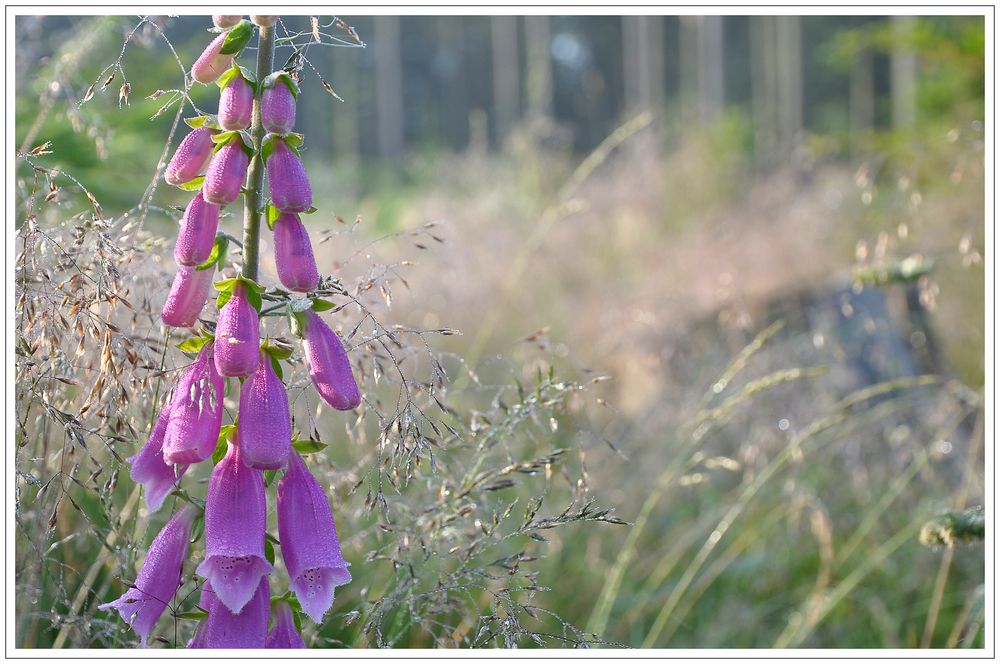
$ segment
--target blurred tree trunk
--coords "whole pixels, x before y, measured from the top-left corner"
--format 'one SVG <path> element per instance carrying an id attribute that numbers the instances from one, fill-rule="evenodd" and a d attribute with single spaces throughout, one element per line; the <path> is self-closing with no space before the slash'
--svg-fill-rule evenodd
<path id="1" fill-rule="evenodd" d="M 334 151 L 338 159 L 355 159 L 359 154 L 361 132 L 359 127 L 360 115 L 358 111 L 360 104 L 357 71 L 357 52 L 353 49 L 345 48 L 326 48 L 331 62 L 332 79 L 330 82 L 336 92 L 344 99 L 344 103 L 334 100 L 329 103 L 333 108 L 331 120 Z"/>
<path id="2" fill-rule="evenodd" d="M 852 135 L 858 132 L 864 132 L 874 127 L 875 111 L 875 91 L 872 52 L 868 49 L 863 49 L 857 56 L 852 68 L 850 78 L 850 127 Z"/>
<path id="3" fill-rule="evenodd" d="M 550 16 L 524 16 L 524 25 L 526 60 L 526 80 L 525 85 L 526 105 L 529 113 L 540 115 L 551 115 L 553 108 L 553 95 L 551 57 L 549 52 L 550 36 Z"/>
<path id="4" fill-rule="evenodd" d="M 725 95 L 724 86 L 724 63 L 723 18 L 719 16 L 699 16 L 698 43 L 698 84 L 699 98 L 698 109 L 700 117 L 706 121 L 715 118 L 723 108 Z"/>
<path id="5" fill-rule="evenodd" d="M 404 140 L 403 123 L 402 67 L 399 16 L 375 16 L 373 45 L 375 52 L 376 116 L 378 153 L 380 157 L 392 159 L 398 157 L 402 153 Z"/>
<path id="6" fill-rule="evenodd" d="M 626 111 L 630 114 L 662 106 L 664 99 L 664 71 L 663 16 L 624 16 L 622 20 L 622 38 L 625 100 Z"/>
<path id="7" fill-rule="evenodd" d="M 686 115 L 693 115 L 699 122 L 710 121 L 721 111 L 725 101 L 724 80 L 724 49 L 722 16 L 681 16 L 679 28 L 680 88 L 682 109 Z"/>
<path id="8" fill-rule="evenodd" d="M 758 16 L 750 18 L 750 51 L 752 79 L 751 83 L 753 124 L 755 129 L 755 152 L 758 160 L 765 163 L 771 160 L 777 146 L 777 81 L 776 18 L 767 16 Z"/>
<path id="9" fill-rule="evenodd" d="M 893 46 L 890 58 L 890 81 L 892 108 L 892 123 L 894 128 L 910 128 L 916 120 L 917 57 L 910 45 L 910 35 L 916 23 L 915 16 L 893 16 L 891 20 L 893 39 Z"/>
<path id="10" fill-rule="evenodd" d="M 440 66 L 440 73 L 442 80 L 442 96 L 441 103 L 442 131 L 448 145 L 455 150 L 463 149 L 467 145 L 469 138 L 469 114 L 465 67 L 463 57 L 465 31 L 462 17 L 454 16 L 442 16 L 437 19 Z"/>
<path id="11" fill-rule="evenodd" d="M 493 84 L 493 109 L 495 141 L 497 146 L 502 146 L 518 118 L 520 107 L 520 98 L 517 22 L 517 16 L 492 16 L 491 21 L 491 33 Z"/>
<path id="12" fill-rule="evenodd" d="M 777 43 L 776 54 L 778 93 L 778 148 L 782 154 L 787 154 L 796 147 L 803 126 L 802 70 L 801 18 L 797 16 L 782 16 L 777 18 Z"/>

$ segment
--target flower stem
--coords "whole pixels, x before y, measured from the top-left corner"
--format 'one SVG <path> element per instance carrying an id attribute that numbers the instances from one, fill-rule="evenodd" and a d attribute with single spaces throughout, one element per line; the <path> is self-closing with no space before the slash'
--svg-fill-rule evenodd
<path id="1" fill-rule="evenodd" d="M 251 134 L 255 153 L 250 163 L 248 183 L 245 195 L 242 277 L 257 281 L 259 257 L 259 235 L 261 215 L 260 206 L 264 167 L 260 155 L 260 148 L 264 132 L 261 119 L 260 106 L 261 95 L 259 88 L 253 106 Z M 259 27 L 256 73 L 257 81 L 261 81 L 271 73 L 273 65 L 274 37 L 274 27 Z"/>

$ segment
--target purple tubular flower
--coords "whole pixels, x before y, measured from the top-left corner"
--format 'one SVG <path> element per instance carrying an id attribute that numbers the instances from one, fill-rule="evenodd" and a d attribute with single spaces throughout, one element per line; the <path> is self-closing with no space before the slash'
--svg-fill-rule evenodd
<path id="1" fill-rule="evenodd" d="M 305 313 L 306 319 L 304 345 L 310 376 L 317 391 L 326 403 L 337 410 L 351 410 L 360 404 L 361 396 L 346 352 L 339 338 L 314 311 L 308 309 Z"/>
<path id="2" fill-rule="evenodd" d="M 248 82 L 240 75 L 234 75 L 222 91 L 220 97 L 218 113 L 218 121 L 221 127 L 226 130 L 241 130 L 250 126 L 254 99 L 254 91 Z"/>
<path id="3" fill-rule="evenodd" d="M 173 489 L 187 468 L 187 464 L 176 467 L 163 461 L 163 445 L 169 417 L 170 407 L 168 403 L 161 411 L 147 442 L 137 454 L 127 459 L 131 466 L 130 477 L 135 481 L 144 485 L 146 502 L 150 512 L 155 512 L 159 510 L 166 497 Z"/>
<path id="4" fill-rule="evenodd" d="M 208 298 L 214 274 L 214 269 L 198 270 L 194 267 L 183 266 L 178 269 L 163 308 L 161 316 L 165 324 L 174 327 L 191 327 L 197 322 L 199 314 Z"/>
<path id="5" fill-rule="evenodd" d="M 268 637 L 267 631 L 270 614 L 270 590 L 266 575 L 260 579 L 252 598 L 239 613 L 232 612 L 220 600 L 209 582 L 204 583 L 199 604 L 208 614 L 199 625 L 192 641 L 188 644 L 188 648 L 263 648 Z"/>
<path id="6" fill-rule="evenodd" d="M 312 207 L 312 192 L 305 169 L 298 155 L 288 146 L 283 138 L 272 135 L 273 149 L 267 158 L 266 167 L 272 202 L 279 211 L 293 213 L 304 212 Z"/>
<path id="7" fill-rule="evenodd" d="M 277 604 L 277 614 L 272 628 L 266 639 L 265 648 L 270 649 L 302 649 L 307 648 L 295 625 L 291 609 L 288 603 L 280 600 Z"/>
<path id="8" fill-rule="evenodd" d="M 256 368 L 259 360 L 259 318 L 257 310 L 251 305 L 247 297 L 247 286 L 243 283 L 237 283 L 233 289 L 232 296 L 219 312 L 216 327 L 216 340 L 215 365 L 221 375 L 229 377 L 249 376 Z"/>
<path id="9" fill-rule="evenodd" d="M 240 613 L 253 597 L 261 582 L 261 577 L 270 573 L 272 567 L 266 560 L 264 550 L 266 518 L 266 501 L 264 481 L 261 471 L 246 466 L 239 446 L 230 444 L 228 453 L 213 469 L 207 492 L 205 512 L 205 559 L 195 572 L 208 580 L 220 602 L 233 612 Z M 213 636 L 211 629 L 206 636 L 211 640 Z M 263 629 L 266 633 L 266 620 Z"/>
<path id="10" fill-rule="evenodd" d="M 166 168 L 164 175 L 165 181 L 172 185 L 179 185 L 189 181 L 200 175 L 211 157 L 214 145 L 211 139 L 216 132 L 213 128 L 203 125 L 190 132 L 180 143 Z"/>
<path id="11" fill-rule="evenodd" d="M 183 216 L 174 249 L 174 259 L 181 266 L 198 266 L 209 258 L 215 241 L 215 237 L 218 226 L 219 212 L 219 206 L 205 201 L 203 194 L 199 191 L 187 207 Z"/>
<path id="12" fill-rule="evenodd" d="M 265 130 L 277 134 L 286 134 L 292 131 L 295 123 L 296 109 L 296 99 L 290 87 L 280 78 L 266 82 L 261 96 L 261 120 Z"/>
<path id="13" fill-rule="evenodd" d="M 170 412 L 163 444 L 163 460 L 169 464 L 184 464 L 197 463 L 211 456 L 217 445 L 220 432 L 223 410 L 224 380 L 216 371 L 213 359 L 213 343 L 208 343 L 203 347 L 195 361 L 179 381 L 170 405 Z"/>
<path id="14" fill-rule="evenodd" d="M 227 205 L 232 203 L 239 197 L 249 164 L 249 158 L 240 139 L 234 138 L 224 145 L 213 155 L 206 172 L 203 187 L 203 194 L 206 201 L 218 205 Z"/>
<path id="15" fill-rule="evenodd" d="M 325 493 L 317 480 L 311 475 L 296 451 L 289 454 L 287 470 L 278 484 L 277 495 L 278 522 L 282 556 L 291 581 L 289 586 L 296 594 L 303 609 L 316 623 L 320 623 L 334 600 L 334 588 L 352 581 L 347 568 L 349 564 L 342 557 L 334 519 Z"/>
<path id="16" fill-rule="evenodd" d="M 284 466 L 291 448 L 291 427 L 289 407 L 284 385 L 275 373 L 270 356 L 261 350 L 257 368 L 242 385 L 239 409 L 239 426 L 240 444 L 246 464 L 252 468 L 261 469 L 276 469 Z"/>
<path id="17" fill-rule="evenodd" d="M 147 639 L 157 620 L 168 606 L 179 584 L 182 565 L 186 558 L 191 529 L 196 513 L 190 504 L 175 514 L 159 533 L 151 544 L 133 587 L 116 600 L 99 606 L 100 610 L 116 609 L 122 618 L 140 636 L 142 648 L 147 647 Z"/>
<path id="18" fill-rule="evenodd" d="M 224 32 L 216 37 L 206 48 L 192 67 L 191 74 L 194 80 L 203 84 L 210 84 L 220 77 L 232 64 L 235 54 L 222 55 L 221 50 L 226 39 L 228 33 Z"/>
<path id="19" fill-rule="evenodd" d="M 302 222 L 297 214 L 283 213 L 274 221 L 274 246 L 276 266 L 279 278 L 284 287 L 296 292 L 308 292 L 317 288 L 319 281 L 319 275 L 309 236 Z"/>
<path id="20" fill-rule="evenodd" d="M 213 15 L 212 17 L 213 23 L 217 28 L 224 29 L 230 28 L 238 24 L 241 20 L 243 16 L 227 15 Z"/>

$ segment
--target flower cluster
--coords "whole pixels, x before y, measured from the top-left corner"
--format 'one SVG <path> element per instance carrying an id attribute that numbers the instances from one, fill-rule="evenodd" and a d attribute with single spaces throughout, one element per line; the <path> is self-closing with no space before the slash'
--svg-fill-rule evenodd
<path id="1" fill-rule="evenodd" d="M 352 580 L 340 548 L 331 506 L 323 488 L 308 470 L 293 439 L 291 415 L 280 365 L 292 350 L 261 336 L 262 285 L 242 275 L 216 282 L 218 312 L 215 322 L 204 320 L 202 333 L 181 343 L 181 349 L 196 354 L 163 405 L 146 444 L 130 459 L 132 479 L 144 485 L 148 509 L 154 513 L 175 489 L 190 466 L 214 459 L 203 512 L 193 503 L 177 512 L 152 542 L 136 579 L 124 595 L 100 608 L 115 609 L 139 635 L 144 648 L 157 620 L 175 599 L 195 522 L 204 519 L 205 553 L 194 573 L 202 579 L 199 607 L 204 612 L 188 648 L 305 648 L 297 627 L 300 611 L 319 624 L 332 604 L 335 588 Z M 220 32 L 191 68 L 192 79 L 203 84 L 217 83 L 221 90 L 217 116 L 201 116 L 187 120 L 192 129 L 177 148 L 165 172 L 166 182 L 196 193 L 184 212 L 174 249 L 178 269 L 161 314 L 166 326 L 189 328 L 198 324 L 217 270 L 223 270 L 229 237 L 219 231 L 220 208 L 235 202 L 243 192 L 250 163 L 257 158 L 265 165 L 270 197 L 266 218 L 273 231 L 278 280 L 289 291 L 308 293 L 318 288 L 319 274 L 308 235 L 299 214 L 313 212 L 311 188 L 298 152 L 303 136 L 293 133 L 298 88 L 291 72 L 278 70 L 259 82 L 234 61 L 258 27 L 270 28 L 277 16 L 216 16 L 212 20 Z M 346 411 L 359 406 L 361 398 L 346 349 L 318 313 L 334 305 L 322 299 L 288 299 L 287 309 L 293 332 L 301 338 L 309 374 L 320 397 L 333 408 Z M 266 531 L 267 499 L 264 472 L 283 470 L 277 489 L 278 540 Z M 274 569 L 276 544 L 289 577 L 288 593 L 272 600 L 269 577 Z M 234 380 L 239 380 L 239 408 L 232 424 L 224 424 L 224 397 Z M 260 121 L 252 137 L 246 133 L 256 115 Z"/>

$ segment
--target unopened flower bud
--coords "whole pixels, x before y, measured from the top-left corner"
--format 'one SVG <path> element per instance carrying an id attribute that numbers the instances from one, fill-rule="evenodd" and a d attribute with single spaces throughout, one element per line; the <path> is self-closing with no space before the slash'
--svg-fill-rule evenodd
<path id="1" fill-rule="evenodd" d="M 178 146 L 164 172 L 164 178 L 167 183 L 175 186 L 188 182 L 201 174 L 212 155 L 213 147 L 212 136 L 217 133 L 215 129 L 202 125 L 189 133 Z"/>
<path id="2" fill-rule="evenodd" d="M 174 249 L 174 259 L 181 266 L 195 266 L 204 263 L 211 254 L 218 226 L 219 212 L 219 207 L 204 200 L 203 193 L 199 191 L 188 205 L 183 216 Z M 211 274 L 212 270 L 205 270 Z"/>

